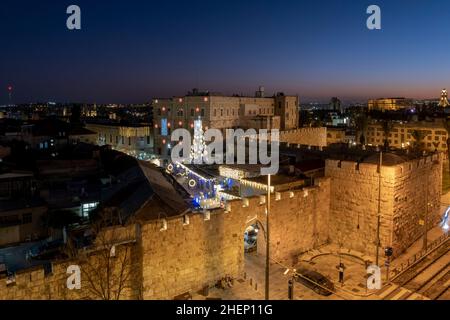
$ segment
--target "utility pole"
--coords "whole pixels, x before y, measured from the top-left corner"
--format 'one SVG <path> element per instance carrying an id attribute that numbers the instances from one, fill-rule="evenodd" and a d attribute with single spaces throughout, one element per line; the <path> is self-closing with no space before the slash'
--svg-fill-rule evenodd
<path id="1" fill-rule="evenodd" d="M 268 186 L 267 200 L 266 221 L 266 260 L 265 281 L 265 300 L 269 300 L 269 282 L 270 260 L 269 256 L 270 252 L 270 236 L 269 221 L 271 190 L 271 177 L 272 176 L 268 175 L 268 182 L 267 186 Z"/>
<path id="2" fill-rule="evenodd" d="M 382 179 L 381 175 L 382 163 L 382 151 L 380 151 L 379 168 L 379 173 L 378 171 L 379 176 L 378 201 L 378 205 L 377 226 L 377 230 L 376 251 L 376 265 L 379 266 L 379 258 L 380 238 L 380 234 L 381 214 L 381 193 Z"/>

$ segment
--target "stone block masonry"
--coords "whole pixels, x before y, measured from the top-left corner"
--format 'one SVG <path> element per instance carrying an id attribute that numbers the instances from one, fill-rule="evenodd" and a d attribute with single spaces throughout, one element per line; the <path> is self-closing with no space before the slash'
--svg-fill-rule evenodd
<path id="1" fill-rule="evenodd" d="M 380 258 L 384 258 L 383 247 L 390 246 L 394 248 L 394 257 L 402 253 L 415 241 L 424 234 L 425 213 L 427 217 L 427 225 L 429 229 L 438 222 L 440 205 L 442 173 L 442 154 L 436 154 L 418 160 L 408 161 L 397 165 L 383 166 L 381 170 L 381 198 L 380 205 L 381 211 L 380 237 L 381 243 Z M 375 262 L 379 190 L 379 177 L 377 164 L 350 162 L 334 160 L 327 160 L 326 165 L 325 175 L 331 178 L 330 233 L 331 241 L 345 248 L 353 249 L 374 257 Z"/>
<path id="2" fill-rule="evenodd" d="M 249 225 L 257 223 L 262 226 L 258 241 L 258 248 L 264 253 L 265 239 L 264 235 L 266 211 L 265 197 L 248 198 L 248 205 L 244 200 L 233 201 L 227 211 L 219 210 L 211 212 L 209 220 L 205 220 L 205 215 L 201 213 L 189 215 L 189 224 L 185 223 L 188 219 L 181 217 L 169 220 L 165 224 L 160 221 L 153 221 L 142 226 L 143 280 L 144 299 L 173 299 L 176 295 L 187 292 L 195 292 L 206 286 L 212 286 L 224 276 L 229 275 L 236 278 L 242 276 L 244 269 L 244 232 Z M 278 261 L 292 263 L 301 251 L 307 251 L 327 241 L 328 237 L 328 229 L 327 225 L 329 202 L 329 180 L 323 180 L 315 187 L 272 195 L 271 216 L 271 259 Z"/>
<path id="3" fill-rule="evenodd" d="M 119 237 L 122 243 L 115 251 L 119 258 L 125 245 L 131 248 L 130 274 L 120 299 L 170 299 L 187 292 L 195 292 L 206 286 L 212 286 L 219 280 L 228 275 L 235 278 L 241 277 L 245 268 L 244 249 L 244 232 L 249 225 L 259 224 L 261 228 L 258 237 L 258 253 L 265 255 L 266 196 L 230 201 L 224 209 L 215 210 L 208 213 L 194 212 L 181 216 L 149 221 L 140 221 L 137 228 L 133 225 L 129 230 L 136 230 L 136 242 L 123 244 L 127 238 Z M 271 259 L 294 267 L 300 254 L 330 242 L 340 245 L 344 248 L 357 250 L 375 258 L 378 206 L 379 177 L 377 164 L 327 160 L 324 178 L 315 180 L 315 186 L 272 194 L 270 207 Z M 437 154 L 419 160 L 407 161 L 396 165 L 382 166 L 381 171 L 381 220 L 380 229 L 381 247 L 392 246 L 396 257 L 424 234 L 425 225 L 431 228 L 439 219 L 442 173 L 442 155 Z M 66 286 L 68 261 L 53 263 L 53 271 L 46 275 L 41 267 L 16 274 L 15 284 L 7 285 L 6 278 L 0 278 L 0 299 L 100 299 L 89 287 L 86 277 L 82 277 L 82 289 L 70 291 Z M 383 260 L 383 249 L 379 256 Z"/>

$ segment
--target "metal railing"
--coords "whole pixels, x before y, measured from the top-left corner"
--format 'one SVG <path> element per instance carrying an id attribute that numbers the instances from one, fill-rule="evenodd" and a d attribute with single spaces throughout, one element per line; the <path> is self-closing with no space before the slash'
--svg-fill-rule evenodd
<path id="1" fill-rule="evenodd" d="M 397 277 L 412 266 L 419 262 L 420 261 L 426 256 L 437 248 L 449 239 L 449 235 L 450 234 L 446 233 L 441 236 L 432 242 L 427 246 L 427 249 L 423 249 L 410 258 L 404 263 L 390 271 L 390 279 L 393 279 Z"/>

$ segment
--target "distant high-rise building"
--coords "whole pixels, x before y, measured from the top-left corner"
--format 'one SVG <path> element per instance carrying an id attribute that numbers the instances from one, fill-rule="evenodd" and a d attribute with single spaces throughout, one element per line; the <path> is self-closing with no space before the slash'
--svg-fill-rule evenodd
<path id="1" fill-rule="evenodd" d="M 333 97 L 330 102 L 330 106 L 331 110 L 336 111 L 334 112 L 339 112 L 343 113 L 343 108 L 342 104 L 339 98 L 335 97 Z"/>
<path id="2" fill-rule="evenodd" d="M 443 89 L 441 92 L 441 96 L 439 104 L 439 106 L 445 108 L 449 106 L 450 106 L 450 104 L 448 100 L 448 93 L 446 89 Z"/>

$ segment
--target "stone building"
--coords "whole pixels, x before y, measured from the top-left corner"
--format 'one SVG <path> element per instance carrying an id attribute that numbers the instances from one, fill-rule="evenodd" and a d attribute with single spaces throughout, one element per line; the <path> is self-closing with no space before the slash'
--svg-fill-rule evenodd
<path id="1" fill-rule="evenodd" d="M 244 233 L 248 226 L 257 223 L 264 231 L 266 196 L 261 196 L 233 201 L 223 209 L 200 212 L 185 212 L 179 201 L 166 202 L 173 197 L 167 190 L 168 186 L 162 185 L 162 189 L 145 205 L 136 214 L 136 220 L 126 230 L 136 230 L 128 241 L 117 240 L 115 252 L 119 257 L 125 246 L 130 246 L 132 260 L 127 265 L 127 271 L 130 275 L 120 299 L 170 299 L 187 292 L 195 292 L 207 286 L 212 286 L 224 276 L 242 277 L 245 265 L 244 252 Z M 295 264 L 299 254 L 329 241 L 327 219 L 329 207 L 329 194 L 330 188 L 328 179 L 318 180 L 315 186 L 272 194 L 271 217 L 271 244 L 272 258 L 277 261 Z M 0 299 L 100 299 L 98 294 L 88 289 L 93 286 L 87 280 L 87 275 L 82 276 L 82 290 L 68 290 L 66 286 L 67 274 L 67 266 L 81 262 L 73 259 L 73 261 L 56 261 L 46 268 L 40 267 L 22 271 L 9 278 L 0 276 Z M 264 245 L 257 249 L 264 253 Z M 265 240 L 263 235 L 259 241 L 263 244 Z M 92 259 L 98 259 L 93 254 Z"/>
<path id="2" fill-rule="evenodd" d="M 143 124 L 123 125 L 111 122 L 95 122 L 91 121 L 86 124 L 86 128 L 96 133 L 97 135 L 96 144 L 101 146 L 106 145 L 110 145 L 113 149 L 138 157 L 140 154 L 149 156 L 154 150 L 153 132 L 148 124 Z"/>
<path id="3" fill-rule="evenodd" d="M 412 108 L 413 106 L 413 102 L 411 99 L 401 98 L 382 98 L 378 99 L 372 99 L 368 101 L 368 108 L 370 112 L 370 110 L 387 111 L 396 111 L 398 110 Z"/>
<path id="4" fill-rule="evenodd" d="M 443 119 L 437 119 L 433 121 L 409 122 L 392 122 L 392 127 L 387 136 L 383 128 L 383 122 L 374 122 L 369 124 L 367 130 L 367 140 L 368 145 L 379 146 L 383 146 L 385 139 L 387 139 L 390 147 L 394 147 L 400 149 L 405 149 L 411 147 L 417 142 L 423 150 L 434 152 L 435 151 L 447 152 L 448 148 L 447 143 L 448 133 L 444 126 Z M 423 132 L 424 136 L 423 141 L 416 141 L 412 135 L 414 131 L 418 131 Z"/>

